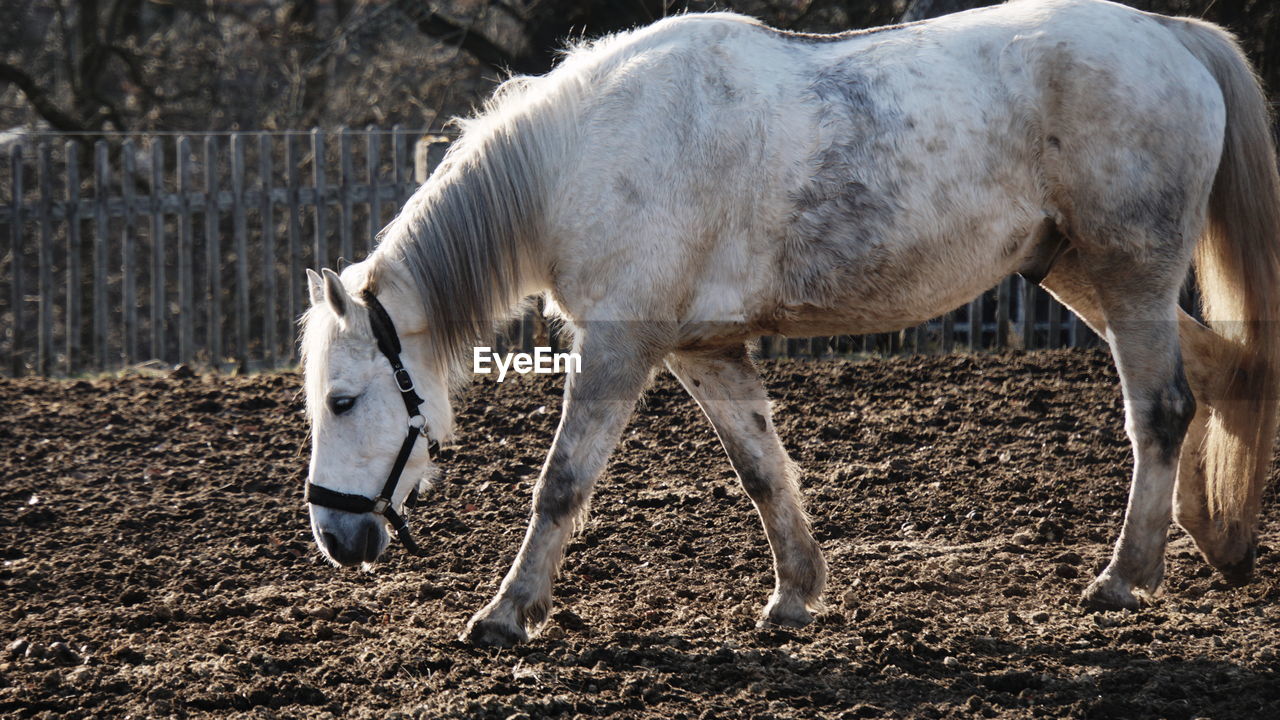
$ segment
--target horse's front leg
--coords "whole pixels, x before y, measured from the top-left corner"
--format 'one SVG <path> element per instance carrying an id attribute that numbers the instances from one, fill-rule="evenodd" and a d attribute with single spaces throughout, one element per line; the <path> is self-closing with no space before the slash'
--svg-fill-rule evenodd
<path id="1" fill-rule="evenodd" d="M 523 641 L 546 619 L 552 606 L 551 588 L 563 557 L 564 548 L 586 510 L 592 490 L 622 432 L 647 381 L 653 362 L 650 355 L 616 334 L 588 330 L 580 335 L 575 347 L 582 359 L 581 372 L 567 375 L 561 422 L 534 492 L 532 516 L 520 551 L 494 598 L 471 619 L 461 639 L 475 644 L 509 646 Z"/>

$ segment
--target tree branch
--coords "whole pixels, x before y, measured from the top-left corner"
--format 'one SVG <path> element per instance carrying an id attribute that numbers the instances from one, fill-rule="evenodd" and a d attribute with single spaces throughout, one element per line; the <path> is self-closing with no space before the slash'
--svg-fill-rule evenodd
<path id="1" fill-rule="evenodd" d="M 446 39 L 458 38 L 459 45 L 479 61 L 496 69 L 522 71 L 526 70 L 522 59 L 512 54 L 489 39 L 468 26 L 463 26 L 431 9 L 423 16 L 414 19 L 417 29 L 424 34 L 437 38 Z"/>
<path id="2" fill-rule="evenodd" d="M 32 106 L 53 128 L 61 131 L 76 132 L 89 130 L 83 120 L 58 107 L 44 90 L 28 75 L 20 69 L 5 63 L 0 63 L 0 81 L 16 85 Z"/>

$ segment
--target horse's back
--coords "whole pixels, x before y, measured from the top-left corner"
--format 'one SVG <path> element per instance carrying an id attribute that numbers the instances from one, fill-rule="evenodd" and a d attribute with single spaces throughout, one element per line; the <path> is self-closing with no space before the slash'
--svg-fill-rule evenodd
<path id="1" fill-rule="evenodd" d="M 605 261 L 583 244 L 572 262 L 597 297 L 607 277 L 624 296 L 663 286 L 646 311 L 693 321 L 727 320 L 767 332 L 881 331 L 917 322 L 954 306 L 1018 268 L 1045 218 L 1064 219 L 1068 206 L 1130 202 L 1113 190 L 1117 167 L 1146 176 L 1122 178 L 1138 192 L 1159 192 L 1164 173 L 1149 168 L 1176 164 L 1180 145 L 1201 165 L 1220 141 L 1220 97 L 1211 77 L 1178 42 L 1166 19 L 1098 0 L 1026 0 L 901 26 L 829 36 L 809 36 L 772 30 L 754 21 L 727 14 L 673 18 L 595 50 L 591 91 L 583 106 L 584 149 L 565 221 L 595 245 L 600 237 L 620 237 Z M 612 266 L 645 267 L 641 275 L 613 273 Z"/>

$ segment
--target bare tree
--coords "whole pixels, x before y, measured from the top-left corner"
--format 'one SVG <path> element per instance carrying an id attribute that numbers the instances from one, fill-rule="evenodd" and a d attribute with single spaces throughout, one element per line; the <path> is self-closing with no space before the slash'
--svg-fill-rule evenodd
<path id="1" fill-rule="evenodd" d="M 82 0 L 70 5 L 64 0 L 56 0 L 53 7 L 61 37 L 62 62 L 67 80 L 65 89 L 69 98 L 63 101 L 55 96 L 55 89 L 33 77 L 20 67 L 0 61 L 0 80 L 15 85 L 39 115 L 54 128 L 66 131 L 100 130 L 109 122 L 120 128 L 124 125 L 118 101 L 104 85 L 103 80 L 117 61 L 139 89 L 146 92 L 147 86 L 142 77 L 140 58 L 122 42 L 122 37 L 136 26 L 141 0 L 109 0 L 105 8 L 100 7 L 98 0 Z"/>

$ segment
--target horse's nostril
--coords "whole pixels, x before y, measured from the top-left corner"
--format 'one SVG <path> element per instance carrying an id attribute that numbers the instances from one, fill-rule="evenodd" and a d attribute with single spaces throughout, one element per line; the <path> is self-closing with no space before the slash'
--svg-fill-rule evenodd
<path id="1" fill-rule="evenodd" d="M 340 565 L 348 567 L 375 562 L 380 554 L 381 539 L 377 523 L 367 519 L 357 519 L 355 524 L 349 528 L 339 527 L 334 530 L 320 530 L 318 543 L 326 555 Z"/>
<path id="2" fill-rule="evenodd" d="M 368 526 L 365 533 L 364 556 L 365 561 L 370 563 L 374 562 L 378 559 L 379 551 L 379 538 L 376 523 Z"/>

